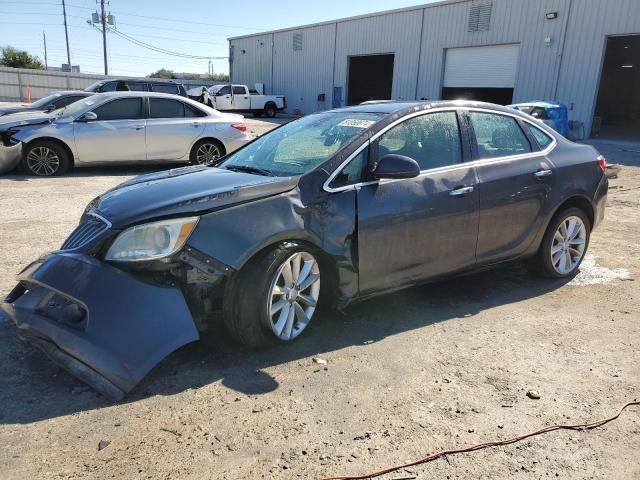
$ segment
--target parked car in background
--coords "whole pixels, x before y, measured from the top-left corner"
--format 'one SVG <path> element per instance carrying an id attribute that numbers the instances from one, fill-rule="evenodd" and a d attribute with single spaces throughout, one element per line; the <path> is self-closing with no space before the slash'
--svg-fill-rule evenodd
<path id="1" fill-rule="evenodd" d="M 59 91 L 28 104 L 12 105 L 0 106 L 0 116 L 17 113 L 26 112 L 50 112 L 57 109 L 62 108 L 78 100 L 92 95 L 92 93 L 84 91 Z"/>
<path id="2" fill-rule="evenodd" d="M 153 92 L 173 94 L 187 97 L 187 92 L 183 84 L 172 80 L 161 81 L 163 80 L 132 78 L 134 79 L 125 78 L 121 79 L 107 79 L 96 82 L 85 89 L 87 91 L 96 93 L 122 91 L 130 91 Z"/>
<path id="3" fill-rule="evenodd" d="M 24 116 L 13 121 L 0 121 L 0 133 L 4 141 L 0 148 L 0 158 L 15 165 L 20 159 L 23 169 L 28 173 L 40 176 L 60 175 L 72 167 L 123 162 L 165 162 L 188 161 L 194 164 L 212 164 L 220 157 L 233 151 L 251 140 L 241 115 L 218 112 L 191 100 L 168 94 L 140 92 L 115 92 L 94 95 L 51 114 Z"/>
<path id="4" fill-rule="evenodd" d="M 286 107 L 286 97 L 279 95 L 263 95 L 251 93 L 246 85 L 232 84 L 227 84 L 223 85 L 215 85 L 209 88 L 211 106 L 220 111 L 230 111 L 246 113 L 251 113 L 256 116 L 260 116 L 264 115 L 271 118 L 275 117 L 277 112 L 283 111 Z"/>
<path id="5" fill-rule="evenodd" d="M 91 201 L 76 228 L 58 250 L 26 267 L 3 306 L 23 334 L 77 376 L 115 400 L 133 388 L 161 359 L 184 344 L 196 340 L 220 303 L 224 323 L 234 339 L 250 347 L 292 341 L 302 334 L 323 305 L 342 308 L 359 299 L 511 261 L 527 260 L 535 270 L 550 278 L 567 278 L 575 274 L 588 248 L 591 231 L 603 218 L 608 186 L 604 160 L 592 146 L 575 144 L 529 116 L 495 104 L 457 102 L 397 102 L 355 106 L 312 114 L 275 129 L 223 159 L 217 168 L 191 167 L 145 175 L 130 180 Z"/>
<path id="6" fill-rule="evenodd" d="M 513 108 L 522 112 L 526 113 L 543 122 L 555 130 L 563 136 L 568 137 L 570 133 L 567 108 L 566 106 L 560 103 L 555 103 L 539 101 L 534 101 L 508 105 L 508 107 Z"/>

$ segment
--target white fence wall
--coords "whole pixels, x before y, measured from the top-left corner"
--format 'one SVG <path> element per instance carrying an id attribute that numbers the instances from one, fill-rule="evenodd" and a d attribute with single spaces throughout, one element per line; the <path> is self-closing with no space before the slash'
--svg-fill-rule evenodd
<path id="1" fill-rule="evenodd" d="M 74 73 L 44 70 L 20 69 L 0 66 L 0 101 L 27 101 L 28 95 L 27 89 L 30 89 L 32 101 L 46 96 L 54 91 L 63 90 L 82 90 L 98 80 L 109 78 L 122 78 L 122 77 L 91 74 Z M 188 80 L 176 79 L 175 81 L 184 84 L 187 89 L 197 86 L 206 85 L 212 85 L 220 82 L 205 80 Z"/>

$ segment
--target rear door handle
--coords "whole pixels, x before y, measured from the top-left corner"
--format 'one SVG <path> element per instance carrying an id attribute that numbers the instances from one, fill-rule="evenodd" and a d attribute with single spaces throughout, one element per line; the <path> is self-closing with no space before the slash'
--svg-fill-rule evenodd
<path id="1" fill-rule="evenodd" d="M 137 125 L 133 127 L 136 130 L 140 130 L 145 128 L 145 126 L 143 125 Z"/>
<path id="2" fill-rule="evenodd" d="M 191 124 L 195 127 L 199 127 L 202 126 L 202 122 L 194 122 Z"/>
<path id="3" fill-rule="evenodd" d="M 463 196 L 474 191 L 474 187 L 472 186 L 468 186 L 464 187 L 460 187 L 450 191 L 450 196 L 456 196 L 458 197 Z"/>
<path id="4" fill-rule="evenodd" d="M 552 175 L 552 170 L 548 169 L 542 169 L 544 170 L 539 170 L 534 173 L 534 175 L 538 178 L 546 177 Z"/>

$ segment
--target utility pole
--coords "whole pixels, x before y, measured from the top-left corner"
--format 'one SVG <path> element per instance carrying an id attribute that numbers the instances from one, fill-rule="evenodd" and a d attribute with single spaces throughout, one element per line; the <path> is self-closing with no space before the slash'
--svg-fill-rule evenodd
<path id="1" fill-rule="evenodd" d="M 107 18 L 105 12 L 105 0 L 100 0 L 101 6 L 101 20 L 103 40 L 104 65 L 104 74 L 108 76 L 107 48 L 106 29 Z"/>
<path id="2" fill-rule="evenodd" d="M 45 70 L 49 69 L 48 68 L 47 56 L 47 52 L 46 35 L 44 31 L 43 32 L 44 51 Z"/>
<path id="3" fill-rule="evenodd" d="M 69 44 L 67 21 L 66 9 L 65 0 L 62 0 L 63 12 L 64 25 L 65 31 L 66 45 L 67 59 L 69 67 L 69 71 L 71 71 L 70 49 Z"/>

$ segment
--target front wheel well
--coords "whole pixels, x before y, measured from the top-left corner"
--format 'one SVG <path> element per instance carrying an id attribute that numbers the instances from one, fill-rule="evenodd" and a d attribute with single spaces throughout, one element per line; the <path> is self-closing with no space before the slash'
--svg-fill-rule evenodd
<path id="1" fill-rule="evenodd" d="M 73 151 L 71 149 L 65 142 L 57 138 L 53 137 L 38 137 L 26 143 L 24 150 L 23 148 L 24 156 L 29 151 L 31 144 L 32 146 L 35 142 L 42 141 L 52 142 L 61 146 L 65 150 L 68 155 L 69 161 L 69 167 L 71 168 L 74 166 L 75 162 Z"/>

